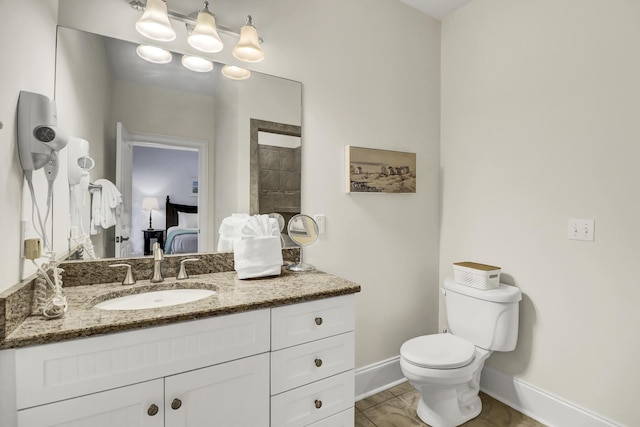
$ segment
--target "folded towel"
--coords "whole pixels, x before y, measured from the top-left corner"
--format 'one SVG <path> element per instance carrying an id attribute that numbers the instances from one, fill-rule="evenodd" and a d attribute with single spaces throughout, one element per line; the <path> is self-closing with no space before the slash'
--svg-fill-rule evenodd
<path id="1" fill-rule="evenodd" d="M 255 215 L 246 219 L 239 236 L 233 240 L 234 264 L 239 279 L 280 275 L 283 262 L 279 225 L 277 219 L 271 218 L 267 215 Z"/>
<path id="2" fill-rule="evenodd" d="M 241 236 L 280 236 L 280 229 L 278 220 L 267 215 L 254 215 L 247 220 L 244 226 L 241 230 Z"/>
<path id="3" fill-rule="evenodd" d="M 233 245 L 234 251 L 234 266 L 239 279 L 243 279 L 270 276 L 280 275 L 283 263 L 280 236 L 260 236 L 258 237 L 244 237 L 235 241 Z"/>

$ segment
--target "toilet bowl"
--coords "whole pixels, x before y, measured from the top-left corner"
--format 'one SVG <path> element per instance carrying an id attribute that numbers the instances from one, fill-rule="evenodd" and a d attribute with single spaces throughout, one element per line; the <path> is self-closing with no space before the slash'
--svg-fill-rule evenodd
<path id="1" fill-rule="evenodd" d="M 478 394 L 481 371 L 486 360 L 492 352 L 475 346 L 469 342 L 450 334 L 437 334 L 418 337 L 408 341 L 401 347 L 401 370 L 410 383 L 420 392 L 421 398 L 417 407 L 417 414 L 423 421 L 433 427 L 451 427 L 460 425 L 480 414 L 482 407 Z"/>
<path id="2" fill-rule="evenodd" d="M 400 366 L 405 377 L 421 394 L 417 407 L 417 415 L 426 423 L 433 427 L 453 427 L 458 426 L 479 415 L 482 409 L 481 401 L 478 395 L 481 373 L 487 358 L 495 351 L 510 351 L 516 348 L 521 293 L 518 288 L 501 284 L 494 290 L 479 290 L 455 283 L 452 279 L 446 278 L 442 291 L 444 295 L 450 333 L 426 335 L 407 340 L 400 348 Z"/>

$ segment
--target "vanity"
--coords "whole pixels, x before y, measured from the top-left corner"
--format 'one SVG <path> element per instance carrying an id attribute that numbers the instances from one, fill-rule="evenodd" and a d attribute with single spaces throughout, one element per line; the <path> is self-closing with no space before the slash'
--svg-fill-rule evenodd
<path id="1" fill-rule="evenodd" d="M 130 287 L 114 283 L 65 287 L 70 309 L 62 319 L 48 320 L 34 316 L 28 317 L 0 342 L 0 407 L 4 425 L 31 426 L 203 426 L 208 425 L 239 426 L 352 426 L 354 421 L 354 344 L 355 294 L 361 290 L 359 285 L 322 272 L 294 273 L 285 271 L 279 277 L 239 281 L 234 271 L 195 275 L 186 280 L 167 279 L 157 286 L 142 280 Z M 215 295 L 189 303 L 144 310 L 102 310 L 94 307 L 99 301 L 150 287 L 215 289 Z"/>

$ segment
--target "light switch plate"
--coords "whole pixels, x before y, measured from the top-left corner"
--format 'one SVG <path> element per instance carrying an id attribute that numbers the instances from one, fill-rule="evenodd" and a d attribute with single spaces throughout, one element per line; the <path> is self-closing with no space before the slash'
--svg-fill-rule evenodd
<path id="1" fill-rule="evenodd" d="M 594 241 L 594 219 L 569 219 L 568 224 L 568 238 L 571 240 Z"/>
<path id="2" fill-rule="evenodd" d="M 315 220 L 318 226 L 318 230 L 319 234 L 324 234 L 325 232 L 325 215 L 323 214 L 315 214 L 314 216 L 314 220 Z"/>

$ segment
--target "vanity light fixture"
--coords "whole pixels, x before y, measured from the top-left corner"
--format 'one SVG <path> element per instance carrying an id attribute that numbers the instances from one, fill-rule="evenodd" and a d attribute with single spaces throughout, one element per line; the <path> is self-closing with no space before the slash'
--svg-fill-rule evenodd
<path id="1" fill-rule="evenodd" d="M 252 18 L 249 14 L 246 24 L 241 29 L 241 33 L 239 42 L 233 49 L 232 53 L 235 58 L 247 62 L 253 63 L 262 61 L 264 58 L 264 53 L 260 46 L 260 42 L 258 36 L 256 27 L 252 24 Z"/>
<path id="2" fill-rule="evenodd" d="M 260 46 L 263 40 L 258 34 L 250 15 L 247 18 L 246 24 L 238 31 L 224 26 L 216 25 L 215 16 L 209 9 L 209 2 L 205 1 L 202 9 L 198 12 L 194 12 L 189 15 L 184 15 L 168 10 L 167 4 L 162 0 L 146 0 L 146 4 L 141 0 L 126 0 L 133 9 L 145 11 L 136 24 L 136 28 L 140 34 L 157 41 L 173 41 L 176 36 L 168 17 L 186 24 L 187 30 L 190 34 L 187 39 L 189 45 L 198 50 L 209 53 L 220 52 L 224 46 L 217 30 L 241 36 L 232 53 L 238 59 L 250 63 L 258 62 L 264 59 L 264 53 Z"/>
<path id="3" fill-rule="evenodd" d="M 246 69 L 233 65 L 226 65 L 222 67 L 221 73 L 226 77 L 230 79 L 237 80 L 244 80 L 249 78 L 251 74 L 250 70 Z"/>
<path id="4" fill-rule="evenodd" d="M 141 34 L 151 39 L 159 41 L 171 41 L 176 38 L 176 34 L 169 21 L 167 4 L 162 0 L 147 0 L 143 15 L 136 23 L 136 30 Z"/>
<path id="5" fill-rule="evenodd" d="M 172 54 L 167 50 L 155 46 L 147 45 L 140 45 L 135 49 L 138 56 L 147 61 L 152 63 L 159 64 L 165 64 L 171 62 L 172 58 Z"/>
<path id="6" fill-rule="evenodd" d="M 183 55 L 181 62 L 184 67 L 190 70 L 197 72 L 210 72 L 213 68 L 213 63 L 209 60 L 197 56 L 187 55 Z"/>
<path id="7" fill-rule="evenodd" d="M 209 2 L 205 0 L 203 9 L 198 13 L 195 27 L 187 39 L 189 45 L 198 50 L 209 53 L 214 53 L 219 52 L 223 49 L 224 45 L 217 31 L 215 18 L 208 8 Z"/>

